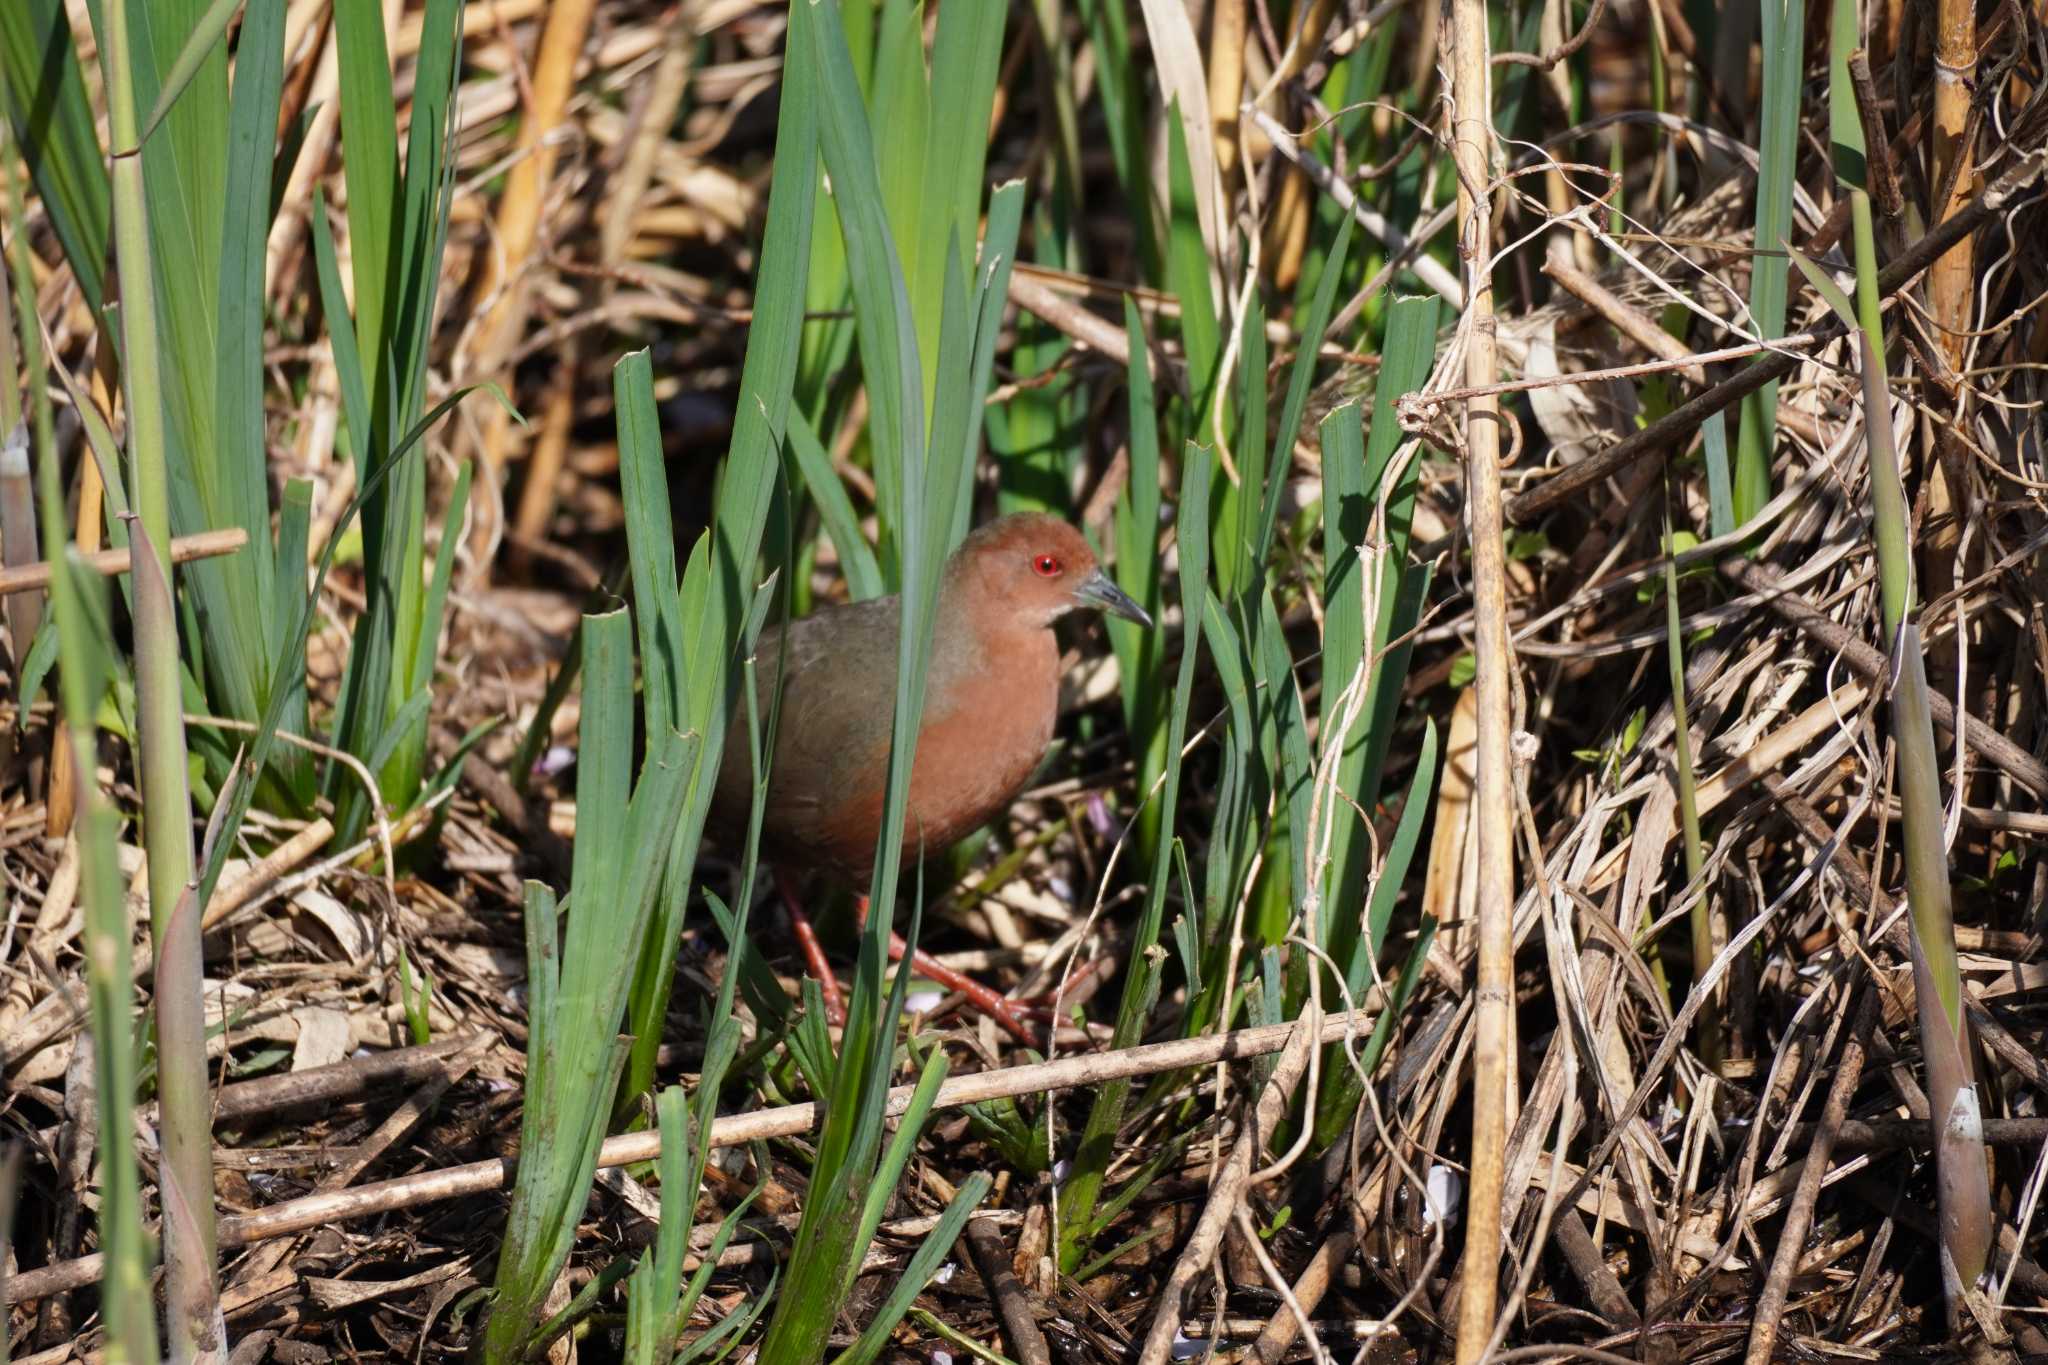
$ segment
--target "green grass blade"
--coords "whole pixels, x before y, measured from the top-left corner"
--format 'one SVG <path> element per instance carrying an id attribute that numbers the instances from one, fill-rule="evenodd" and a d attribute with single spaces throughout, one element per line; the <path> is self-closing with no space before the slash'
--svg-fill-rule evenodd
<path id="1" fill-rule="evenodd" d="M 963 445 L 954 456 L 959 466 L 951 476 L 958 489 L 948 546 L 957 545 L 969 530 L 974 482 L 973 473 L 983 440 L 991 428 L 988 398 L 1002 336 L 1001 319 L 1008 300 L 1007 286 L 1016 260 L 1025 196 L 1024 183 L 1012 179 L 997 187 L 990 197 L 986 226 L 978 257 L 976 284 L 979 315 L 975 328 L 974 356 L 966 393 L 946 395 L 937 416 L 943 416 L 946 404 L 958 409 L 964 430 Z M 973 222 L 971 209 L 964 221 Z"/>
<path id="2" fill-rule="evenodd" d="M 1149 149 L 1146 137 L 1145 76 L 1133 55 L 1126 4 L 1121 0 L 1080 0 L 1080 7 L 1097 60 L 1097 72 L 1110 151 L 1124 202 L 1135 207 L 1129 215 L 1144 279 L 1156 283 L 1164 278 L 1157 212 L 1149 170 Z"/>
<path id="3" fill-rule="evenodd" d="M 1177 98 L 1168 109 L 1170 222 L 1167 265 L 1170 286 L 1180 306 L 1180 332 L 1188 368 L 1188 394 L 1195 438 L 1208 439 L 1212 393 L 1221 354 L 1221 329 L 1210 280 L 1210 259 L 1202 231 L 1185 132 Z"/>
<path id="4" fill-rule="evenodd" d="M 871 1365 L 879 1356 L 896 1327 L 953 1247 L 967 1220 L 985 1198 L 993 1182 L 986 1172 L 977 1171 L 962 1181 L 939 1222 L 909 1261 L 887 1298 L 854 1345 L 836 1359 L 833 1365 Z"/>
<path id="5" fill-rule="evenodd" d="M 621 493 L 627 521 L 627 540 L 635 600 L 646 711 L 650 725 L 657 734 L 679 724 L 684 713 L 681 602 L 675 560 L 674 537 L 649 352 L 643 349 L 621 357 L 613 372 Z"/>
<path id="6" fill-rule="evenodd" d="M 852 275 L 857 342 L 869 398 L 871 448 L 900 455 L 882 509 L 886 526 L 893 520 L 902 603 L 891 753 L 867 928 L 862 935 L 849 1011 L 786 1289 L 761 1347 L 762 1359 L 819 1359 L 860 1254 L 856 1210 L 879 1153 L 894 1023 L 909 981 L 907 959 L 885 1001 L 881 985 L 883 952 L 901 866 L 901 835 L 930 642 L 930 615 L 961 463 L 959 451 L 926 447 L 919 357 L 905 280 L 890 230 L 869 124 L 832 0 L 826 0 L 804 43 L 792 39 L 790 63 L 805 63 L 821 103 L 820 143 L 835 192 Z M 938 411 L 935 428 L 957 419 Z"/>
<path id="7" fill-rule="evenodd" d="M 902 229 L 897 240 L 907 253 L 903 261 L 921 352 L 931 356 L 943 330 L 945 282 L 953 268 L 971 276 L 976 225 L 979 220 L 991 113 L 1009 5 L 939 6 L 930 69 L 928 136 L 916 174 L 915 219 L 891 221 Z M 925 370 L 925 404 L 935 423 L 939 365 Z M 903 129 L 885 121 L 893 140 Z"/>
<path id="8" fill-rule="evenodd" d="M 1169 722 L 1165 782 L 1159 805 L 1166 814 L 1153 858 L 1147 898 L 1130 942 L 1127 971 L 1112 1046 L 1123 1048 L 1136 1044 L 1158 989 L 1158 964 L 1151 952 L 1161 933 L 1170 871 L 1170 835 L 1178 804 L 1181 764 L 1196 665 L 1200 657 L 1199 632 L 1189 631 L 1185 637 Z M 1096 1227 L 1095 1210 L 1129 1094 L 1129 1082 L 1109 1082 L 1097 1090 L 1067 1182 L 1060 1191 L 1060 1264 L 1069 1271 L 1077 1266 Z M 1176 532 L 1183 611 L 1191 613 L 1207 592 L 1210 494 L 1214 455 L 1208 448 L 1190 442 L 1185 452 Z"/>
<path id="9" fill-rule="evenodd" d="M 1804 0 L 1763 0 L 1763 100 L 1750 309 L 1758 334 L 1769 340 L 1784 334 L 1788 263 L 1781 251 L 1788 243 L 1791 224 L 1804 43 Z M 1736 524 L 1747 523 L 1770 499 L 1770 464 L 1774 447 L 1776 381 L 1743 400 L 1734 473 L 1733 504 Z"/>
<path id="10" fill-rule="evenodd" d="M 1359 822 L 1351 813 L 1361 797 L 1359 785 L 1367 741 L 1362 674 L 1368 667 L 1362 552 L 1371 543 L 1372 499 L 1377 490 L 1369 484 L 1362 415 L 1354 402 L 1334 410 L 1322 423 L 1324 568 L 1323 665 L 1320 725 L 1321 763 L 1330 766 L 1329 746 L 1341 738 L 1342 749 L 1335 759 L 1335 785 L 1320 816 L 1322 844 L 1309 856 L 1320 860 L 1327 846 L 1327 879 L 1322 868 L 1311 872 L 1303 890 L 1321 883 L 1327 894 L 1318 895 L 1320 922 L 1313 927 L 1319 943 L 1332 944 L 1332 924 L 1351 921 L 1364 886 L 1349 875 L 1349 854 Z"/>
<path id="11" fill-rule="evenodd" d="M 192 84 L 237 12 L 242 8 L 243 0 L 214 0 L 191 31 L 167 73 L 152 109 L 145 119 L 140 134 L 142 141 L 147 142 L 168 114 L 170 108 Z M 276 12 L 276 18 L 282 19 L 282 5 L 273 3 L 266 6 L 260 0 L 256 8 L 259 13 L 266 8 Z M 248 30 L 245 24 L 244 41 Z"/>
<path id="12" fill-rule="evenodd" d="M 423 602 L 422 620 L 439 628 L 452 578 L 453 569 L 468 523 L 468 502 L 473 466 L 465 459 L 458 466 L 456 478 L 449 497 L 448 514 L 443 527 L 439 551 Z M 421 692 L 428 688 L 438 656 L 435 638 L 429 637 L 415 654 L 409 685 L 414 692 Z"/>
<path id="13" fill-rule="evenodd" d="M 754 305 L 731 443 L 717 490 L 711 533 L 701 566 L 694 560 L 682 583 L 681 664 L 688 681 L 688 728 L 703 739 L 679 820 L 665 837 L 668 853 L 659 903 L 638 950 L 627 1025 L 635 1040 L 623 1088 L 628 1097 L 650 1086 L 675 969 L 675 949 L 692 891 L 694 865 L 730 718 L 739 701 L 733 639 L 754 601 L 757 562 L 781 463 L 781 451 L 799 361 L 807 266 L 818 180 L 790 169 L 815 165 L 818 111 L 815 83 L 786 71 L 776 127 L 775 164 L 782 169 L 770 196 Z M 791 9 L 787 49 L 801 56 L 816 18 L 809 6 Z"/>
<path id="14" fill-rule="evenodd" d="M 284 7 L 267 3 L 257 5 L 244 20 L 221 155 L 226 157 L 226 190 L 221 222 L 214 308 L 216 353 L 211 393 L 194 396 L 210 413 L 182 430 L 177 447 L 184 469 L 180 530 L 238 526 L 249 535 L 249 552 L 193 565 L 184 574 L 206 643 L 204 679 L 210 706 L 229 717 L 255 721 L 273 685 L 302 686 L 302 667 L 288 667 L 281 680 L 272 679 L 279 644 L 290 618 L 278 605 L 274 557 L 264 552 L 271 531 L 263 405 L 264 283 L 271 155 L 275 146 L 283 65 Z M 301 749 L 278 752 L 276 768 L 296 804 L 312 797 L 312 766 Z M 188 81 L 200 74 L 197 30 L 179 58 Z M 296 572 L 303 579 L 303 554 Z"/>
<path id="15" fill-rule="evenodd" d="M 85 950 L 101 1156 L 97 1226 L 105 1268 L 102 1287 L 107 1359 L 127 1365 L 152 1365 L 159 1360 L 147 1233 L 143 1221 L 133 1131 L 136 1061 L 132 1045 L 135 1005 L 131 953 L 132 934 L 115 857 L 115 818 L 95 780 L 84 783 L 79 824 Z M 103 634 L 94 625 L 105 618 L 103 579 L 75 568 L 71 552 L 54 555 L 50 605 L 63 659 L 59 689 L 79 773 L 94 773 L 98 709 L 108 683 L 108 652 Z M 63 497 L 51 446 L 38 463 L 43 541 L 54 548 L 69 544 Z"/>
<path id="16" fill-rule="evenodd" d="M 536 1005 L 555 1009 L 539 1054 L 529 1051 L 529 1069 L 540 1078 L 522 1129 L 522 1158 L 506 1244 L 500 1258 L 497 1303 L 485 1327 L 484 1353 L 492 1361 L 511 1361 L 538 1325 L 539 1304 L 569 1254 L 582 1201 L 586 1198 L 627 1047 L 617 1029 L 634 960 L 617 946 L 640 939 L 650 912 L 660 864 L 630 851 L 658 847 L 675 822 L 698 741 L 674 732 L 650 737 L 650 759 L 633 780 L 634 718 L 630 619 L 621 610 L 585 619 L 584 695 L 580 721 L 577 785 L 578 830 L 572 869 L 571 911 L 561 931 L 558 981 Z M 556 921 L 546 913 L 540 926 L 529 923 L 530 954 L 544 976 Z"/>
<path id="17" fill-rule="evenodd" d="M 1267 479 L 1267 347 L 1263 298 L 1255 291 L 1251 296 L 1238 327 L 1237 400 L 1241 416 L 1234 436 L 1239 482 L 1225 484 L 1218 493 L 1212 554 L 1218 586 L 1227 598 L 1238 597 L 1252 584 L 1264 562 L 1258 542 Z"/>
<path id="18" fill-rule="evenodd" d="M 1365 912 L 1364 932 L 1358 936 L 1346 968 L 1345 989 L 1352 1003 L 1362 1002 L 1371 986 L 1385 973 L 1382 952 L 1393 913 L 1429 814 L 1437 767 L 1438 737 L 1433 720 L 1426 720 L 1415 772 L 1403 802 L 1395 833 L 1374 879 Z M 1353 1117 L 1363 1088 L 1333 1047 L 1325 1060 L 1325 1074 L 1331 1078 L 1328 1089 L 1319 1096 L 1314 1141 L 1315 1150 L 1321 1150 L 1337 1139 Z M 1402 971 L 1402 986 L 1390 995 L 1362 1060 L 1368 1075 L 1372 1071 L 1419 972 L 1428 940 L 1420 937 Z"/>
<path id="19" fill-rule="evenodd" d="M 1283 473 L 1289 466 L 1292 449 L 1298 435 L 1315 374 L 1317 358 L 1328 328 L 1338 286 L 1342 278 L 1355 218 L 1347 212 L 1340 219 L 1332 246 L 1325 260 L 1302 327 L 1300 347 L 1290 371 L 1288 388 L 1278 422 L 1273 476 L 1265 488 L 1256 557 L 1261 563 L 1269 551 L 1284 483 Z"/>
<path id="20" fill-rule="evenodd" d="M 832 467 L 831 459 L 808 422 L 800 412 L 792 413 L 788 428 L 789 449 L 805 485 L 819 509 L 827 535 L 831 537 L 852 601 L 865 601 L 882 595 L 887 590 L 873 551 L 859 527 L 858 518 L 841 480 Z"/>
<path id="21" fill-rule="evenodd" d="M 1123 302 L 1129 359 L 1127 366 L 1129 474 L 1117 499 L 1114 517 L 1115 558 L 1114 571 L 1119 586 L 1156 621 L 1163 619 L 1161 558 L 1158 552 L 1161 508 L 1158 409 L 1150 368 L 1150 349 L 1135 302 L 1128 295 Z M 1167 762 L 1163 640 L 1159 632 L 1110 615 L 1104 624 L 1117 659 L 1127 733 L 1138 760 L 1137 792 L 1150 792 Z M 1139 811 L 1135 833 L 1137 853 L 1149 859 L 1159 840 L 1164 807 L 1156 802 Z"/>
<path id="22" fill-rule="evenodd" d="M 322 551 L 309 591 L 301 598 L 295 623 L 280 650 L 279 659 L 303 659 L 318 598 L 343 536 L 379 485 L 415 450 L 428 431 L 472 391 L 464 388 L 444 399 L 407 433 L 383 468 L 375 472 L 346 507 Z M 204 907 L 231 851 L 254 792 L 254 781 L 233 783 L 228 812 L 219 818 L 223 836 L 215 840 L 214 852 L 200 874 L 198 903 Z M 260 774 L 270 759 L 281 721 L 294 694 L 294 688 L 274 688 L 259 722 L 245 762 L 247 773 Z"/>
<path id="23" fill-rule="evenodd" d="M 346 3 L 336 6 L 334 19 L 339 58 L 341 135 L 347 191 L 347 212 L 354 288 L 356 348 L 381 368 L 387 350 L 388 310 L 399 181 L 394 95 L 381 11 L 374 5 Z M 337 335 L 347 313 L 329 313 Z M 369 427 L 354 429 L 357 443 L 369 440 Z"/>
<path id="24" fill-rule="evenodd" d="M 875 52 L 873 82 L 866 92 L 872 125 L 889 131 L 874 147 L 874 163 L 882 208 L 896 247 L 910 305 L 913 334 L 923 341 L 925 354 L 935 357 L 940 318 L 944 235 L 932 246 L 935 267 L 927 286 L 919 255 L 926 246 L 921 227 L 926 199 L 945 196 L 942 186 L 927 183 L 927 152 L 933 141 L 931 93 L 924 43 L 924 6 L 914 0 L 884 0 Z M 873 450 L 878 480 L 878 499 L 887 507 L 891 493 L 878 479 L 894 453 L 879 446 Z M 833 179 L 843 230 L 849 195 L 858 192 Z M 850 237 L 847 246 L 850 268 L 860 269 Z M 920 411 L 929 416 L 930 389 L 927 385 Z"/>
<path id="25" fill-rule="evenodd" d="M 935 1048 L 927 1058 L 908 1106 L 901 1117 L 873 1178 L 869 1183 L 853 1245 L 863 1248 L 870 1242 L 895 1194 L 941 1086 L 950 1069 L 943 1051 Z"/>
<path id="26" fill-rule="evenodd" d="M 624 1357 L 632 1365 L 667 1365 L 674 1338 L 673 1329 L 683 1285 L 682 1270 L 696 1198 L 694 1185 L 685 1192 L 685 1171 L 689 1163 L 690 1144 L 688 1095 L 679 1085 L 663 1091 L 656 1105 L 662 1144 L 659 1160 L 661 1214 L 655 1245 L 644 1252 L 633 1274 Z"/>

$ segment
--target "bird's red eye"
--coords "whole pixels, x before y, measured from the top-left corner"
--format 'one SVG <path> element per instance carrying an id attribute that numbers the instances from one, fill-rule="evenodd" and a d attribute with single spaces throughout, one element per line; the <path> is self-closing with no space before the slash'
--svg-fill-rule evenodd
<path id="1" fill-rule="evenodd" d="M 1061 572 L 1062 567 L 1059 559 L 1051 555 L 1040 555 L 1033 560 L 1033 567 L 1035 572 L 1042 577 L 1051 578 L 1057 577 Z"/>

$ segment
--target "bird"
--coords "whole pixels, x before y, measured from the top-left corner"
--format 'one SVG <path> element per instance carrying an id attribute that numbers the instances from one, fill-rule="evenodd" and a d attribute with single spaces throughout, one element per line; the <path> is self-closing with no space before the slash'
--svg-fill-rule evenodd
<path id="1" fill-rule="evenodd" d="M 906 805 L 901 847 L 907 861 L 936 856 L 1005 810 L 1037 771 L 1054 734 L 1062 667 L 1054 624 L 1076 610 L 1102 610 L 1150 629 L 1152 618 L 1105 573 L 1080 530 L 1045 513 L 1014 513 L 989 522 L 968 534 L 945 562 L 934 605 L 925 698 Z M 892 595 L 825 606 L 806 617 L 763 630 L 755 647 L 756 702 L 763 727 L 780 688 L 760 842 L 761 856 L 773 866 L 801 950 L 834 1018 L 843 1017 L 836 984 L 793 889 L 795 872 L 814 871 L 858 888 L 866 885 L 876 860 L 887 785 L 901 621 L 901 599 Z M 752 741 L 744 723 L 729 726 L 710 812 L 714 832 L 745 837 L 755 785 Z M 956 991 L 1025 1042 L 1036 1042 L 1000 994 L 917 953 L 912 964 L 920 974 Z M 901 958 L 905 945 L 892 933 L 890 957 Z"/>

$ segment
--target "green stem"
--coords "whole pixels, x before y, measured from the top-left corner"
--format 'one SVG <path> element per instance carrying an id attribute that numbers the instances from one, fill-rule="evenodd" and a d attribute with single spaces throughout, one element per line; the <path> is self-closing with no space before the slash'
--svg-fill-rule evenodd
<path id="1" fill-rule="evenodd" d="M 1857 274 L 1857 306 L 1873 508 L 1886 643 L 1895 665 L 1891 701 L 1902 814 L 1906 882 L 1913 930 L 1917 1008 L 1927 1069 L 1927 1088 L 1935 1129 L 1943 1277 L 1953 1327 L 1963 1331 L 1973 1317 L 1962 1304 L 1963 1295 L 1975 1291 L 1988 1263 L 1992 1230 L 1988 1175 L 1954 932 L 1940 777 L 1918 621 L 1915 615 L 1905 493 L 1891 427 L 1871 209 L 1867 192 L 1851 191 Z"/>
<path id="2" fill-rule="evenodd" d="M 155 983 L 163 1160 L 158 1184 L 163 1197 L 170 1348 L 174 1361 L 222 1359 L 226 1343 L 217 1294 L 210 1122 L 207 1097 L 199 907 L 191 894 L 194 864 L 181 691 L 179 645 L 168 554 L 170 527 L 163 377 L 127 5 L 118 1 L 101 6 L 101 50 L 108 104 L 115 251 L 121 284 L 121 319 L 131 481 L 137 515 L 132 548 L 135 670 L 150 908 L 156 947 Z"/>
<path id="3" fill-rule="evenodd" d="M 1689 914 L 1694 977 L 1703 973 L 1716 954 L 1710 906 L 1703 884 L 1704 850 L 1696 795 L 1697 779 L 1691 742 L 1674 556 L 1667 484 L 1667 498 L 1664 516 L 1667 655 L 1676 728 L 1675 745 L 1678 769 L 1677 791 L 1683 829 L 1683 848 L 1688 890 L 1696 894 Z M 1699 1053 L 1710 1068 L 1718 1071 L 1726 1052 L 1721 1011 L 1711 1006 L 1699 1014 Z"/>

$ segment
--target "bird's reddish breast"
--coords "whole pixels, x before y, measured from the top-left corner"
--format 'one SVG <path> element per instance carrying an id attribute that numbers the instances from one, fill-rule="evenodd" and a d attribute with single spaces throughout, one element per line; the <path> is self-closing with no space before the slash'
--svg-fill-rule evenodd
<path id="1" fill-rule="evenodd" d="M 905 848 L 914 854 L 921 839 L 925 852 L 933 855 L 1000 814 L 1023 788 L 1041 763 L 1055 726 L 1058 691 L 1058 649 L 1052 633 L 1041 628 L 984 640 L 979 667 L 946 679 L 940 695 L 929 698 L 920 734 L 905 825 Z"/>

